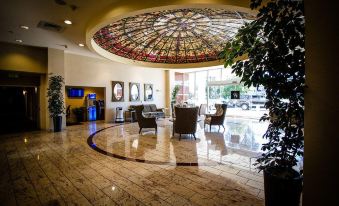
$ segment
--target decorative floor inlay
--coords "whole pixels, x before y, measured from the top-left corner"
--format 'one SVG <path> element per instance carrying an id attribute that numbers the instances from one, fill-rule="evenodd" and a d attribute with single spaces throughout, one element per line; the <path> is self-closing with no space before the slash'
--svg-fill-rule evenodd
<path id="1" fill-rule="evenodd" d="M 256 206 L 263 205 L 263 178 L 261 173 L 249 171 L 245 156 L 240 151 L 249 148 L 249 137 L 244 138 L 243 134 L 249 135 L 251 126 L 240 127 L 247 124 L 232 120 L 225 123 L 226 130 L 224 136 L 228 156 L 233 157 L 227 159 L 228 165 L 220 164 L 205 166 L 183 166 L 151 164 L 123 160 L 104 155 L 92 149 L 87 143 L 88 137 L 97 131 L 103 130 L 95 135 L 94 142 L 103 147 L 105 137 L 109 140 L 104 148 L 109 149 L 116 138 L 125 139 L 133 144 L 138 128 L 136 123 L 120 126 L 97 122 L 93 122 L 67 127 L 67 130 L 57 133 L 53 133 L 41 131 L 7 135 L 0 136 L 0 199 L 1 205 L 155 205 L 227 205 Z M 171 138 L 171 126 L 166 122 L 158 122 L 159 133 L 156 138 L 152 130 L 145 130 L 138 143 L 133 145 L 144 149 L 139 151 L 126 146 L 125 151 L 129 156 L 149 160 L 151 155 L 160 155 L 154 152 L 166 151 L 162 145 L 193 143 L 194 139 L 184 139 L 179 142 L 177 137 Z M 236 130 L 240 137 L 239 147 L 233 145 L 234 151 L 229 146 L 228 139 Z M 211 161 L 216 162 L 221 149 L 215 141 L 211 139 L 211 146 L 218 148 L 210 152 Z M 197 145 L 197 155 L 200 150 L 199 144 L 204 143 L 203 130 L 199 129 L 199 139 Z M 170 149 L 170 153 L 162 153 L 169 155 L 178 155 L 179 159 L 185 156 Z M 184 151 L 190 146 L 174 149 Z M 159 145 L 148 143 L 157 140 Z M 186 157 L 193 163 L 190 155 Z M 154 145 L 159 149 L 154 151 Z M 237 128 L 235 131 L 231 127 Z M 109 137 L 114 137 L 110 141 Z"/>
<path id="2" fill-rule="evenodd" d="M 200 163 L 196 161 L 192 162 L 187 162 L 188 159 L 189 161 L 189 158 L 186 159 L 186 162 L 167 162 L 164 158 L 163 161 L 140 159 L 143 157 L 134 157 L 136 158 L 128 157 L 123 154 L 118 154 L 114 153 L 116 149 L 121 151 L 121 148 L 118 148 L 109 150 L 113 152 L 106 151 L 106 150 L 99 147 L 97 145 L 93 140 L 96 134 L 104 130 L 113 128 L 114 127 L 118 127 L 121 125 L 114 125 L 116 126 L 111 126 L 97 131 L 89 136 L 87 140 L 88 145 L 93 149 L 98 152 L 102 154 L 116 158 L 123 160 L 132 161 L 150 164 L 166 165 L 181 166 L 206 166 L 217 165 L 217 163 L 213 162 L 200 162 Z M 141 145 L 152 145 L 148 143 L 145 144 L 141 143 Z M 142 151 L 145 148 L 141 148 Z M 136 143 L 139 144 L 139 142 Z M 140 137 L 139 140 L 140 142 Z M 187 151 L 190 152 L 192 151 Z"/>
<path id="3" fill-rule="evenodd" d="M 175 137 L 171 137 L 171 132 L 172 123 L 165 119 L 161 119 L 157 121 L 159 134 L 155 135 L 154 130 L 149 129 L 141 135 L 138 134 L 138 128 L 135 123 L 127 125 L 117 125 L 108 127 L 95 132 L 89 136 L 87 142 L 90 147 L 96 151 L 102 154 L 123 160 L 162 165 L 189 166 L 214 166 L 225 163 L 231 163 L 228 159 L 229 153 L 235 153 L 239 156 L 250 158 L 259 156 L 260 142 L 256 142 L 256 138 L 253 139 L 253 132 L 246 132 L 247 138 L 240 138 L 239 132 L 243 129 L 251 130 L 249 128 L 245 128 L 239 123 L 229 122 L 228 127 L 228 132 L 210 132 L 204 131 L 201 127 L 197 131 L 197 142 L 192 138 L 187 138 L 180 141 Z M 233 130 L 239 133 L 232 134 Z M 241 145 L 240 140 L 246 143 Z M 226 140 L 228 136 L 229 141 Z M 230 145 L 228 148 L 226 144 Z"/>

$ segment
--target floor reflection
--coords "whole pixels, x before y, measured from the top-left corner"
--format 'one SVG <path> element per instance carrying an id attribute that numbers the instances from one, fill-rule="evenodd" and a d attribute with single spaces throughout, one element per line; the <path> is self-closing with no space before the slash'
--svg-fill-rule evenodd
<path id="1" fill-rule="evenodd" d="M 261 146 L 264 141 L 262 137 L 267 128 L 267 123 L 261 123 L 256 120 L 251 120 L 235 118 L 228 118 L 225 122 L 225 131 L 221 132 L 217 132 L 217 127 L 209 131 L 205 130 L 200 127 L 197 132 L 197 141 L 186 135 L 180 142 L 177 136 L 171 137 L 172 123 L 167 119 L 162 119 L 157 122 L 161 125 L 158 129 L 158 134 L 156 135 L 151 131 L 146 130 L 140 136 L 138 133 L 138 128 L 137 124 L 129 124 L 108 128 L 96 134 L 93 138 L 95 146 L 114 156 L 122 157 L 129 160 L 157 164 L 186 165 L 203 165 L 230 164 L 243 168 L 250 169 L 249 158 L 259 156 L 261 152 Z"/>
<path id="2" fill-rule="evenodd" d="M 2 183 L 0 188 L 2 192 L 0 196 L 1 205 L 15 205 L 20 202 L 29 205 L 227 205 L 263 205 L 264 192 L 263 187 L 263 178 L 261 173 L 251 172 L 228 165 L 221 165 L 219 161 L 223 162 L 230 161 L 230 157 L 236 159 L 235 155 L 240 154 L 239 149 L 235 150 L 227 144 L 242 144 L 242 134 L 238 134 L 240 138 L 235 137 L 228 139 L 228 130 L 224 133 L 208 132 L 200 128 L 197 132 L 197 141 L 186 136 L 180 142 L 177 136 L 171 137 L 172 125 L 168 120 L 160 120 L 158 126 L 158 135 L 154 135 L 154 130 L 144 131 L 142 135 L 137 134 L 139 129 L 137 123 L 120 125 L 101 122 L 92 122 L 67 127 L 67 130 L 57 133 L 42 131 L 24 133 L 1 136 L 0 149 L 0 166 Z M 152 164 L 145 164 L 147 159 Z M 93 141 L 88 141 L 90 135 Z M 96 145 L 103 149 L 99 150 Z"/>

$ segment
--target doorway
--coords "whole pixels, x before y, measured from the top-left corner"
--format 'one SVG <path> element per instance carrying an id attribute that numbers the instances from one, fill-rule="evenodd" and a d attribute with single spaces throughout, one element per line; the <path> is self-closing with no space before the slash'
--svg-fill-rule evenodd
<path id="1" fill-rule="evenodd" d="M 266 99 L 265 90 L 261 87 L 251 87 L 249 88 L 241 84 L 236 83 L 228 84 L 215 84 L 211 83 L 207 85 L 208 91 L 208 100 L 207 98 L 208 105 L 208 109 L 212 114 L 216 108 L 213 106 L 217 103 L 227 104 L 227 116 L 247 118 L 254 119 L 260 119 L 264 114 L 269 112 L 265 108 Z M 232 96 L 232 93 L 236 94 L 236 97 Z"/>
<path id="2" fill-rule="evenodd" d="M 2 97 L 0 104 L 0 134 L 18 132 L 31 131 L 39 129 L 39 102 L 38 87 L 10 86 L 0 86 L 0 97 Z"/>

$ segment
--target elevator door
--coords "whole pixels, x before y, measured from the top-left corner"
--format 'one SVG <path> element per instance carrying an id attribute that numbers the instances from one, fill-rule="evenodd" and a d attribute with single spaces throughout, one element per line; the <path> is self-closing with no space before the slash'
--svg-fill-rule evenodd
<path id="1" fill-rule="evenodd" d="M 38 87 L 30 87 L 8 86 L 0 86 L 0 134 L 9 133 L 13 133 L 27 131 L 37 130 L 39 122 L 38 121 L 38 116 L 39 112 L 38 110 L 39 106 L 38 91 Z"/>

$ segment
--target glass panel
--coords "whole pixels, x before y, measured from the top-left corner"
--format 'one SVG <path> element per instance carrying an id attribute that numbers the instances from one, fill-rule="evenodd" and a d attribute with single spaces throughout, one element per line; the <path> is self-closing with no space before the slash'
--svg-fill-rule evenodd
<path id="1" fill-rule="evenodd" d="M 237 76 L 233 73 L 232 75 L 232 69 L 230 68 L 223 68 L 222 71 L 222 75 L 221 80 L 226 80 L 235 78 Z"/>
<path id="2" fill-rule="evenodd" d="M 188 93 L 189 91 L 188 99 L 188 103 L 192 105 L 196 105 L 197 94 L 195 92 L 195 74 L 193 71 L 192 73 L 188 73 Z"/>
<path id="3" fill-rule="evenodd" d="M 195 93 L 198 95 L 196 95 L 196 99 L 195 103 L 196 105 L 205 104 L 207 103 L 207 71 L 199 71 L 201 72 L 196 72 Z"/>
<path id="4" fill-rule="evenodd" d="M 220 81 L 221 79 L 221 69 L 215 69 L 213 70 L 209 70 L 208 73 L 208 81 Z"/>

